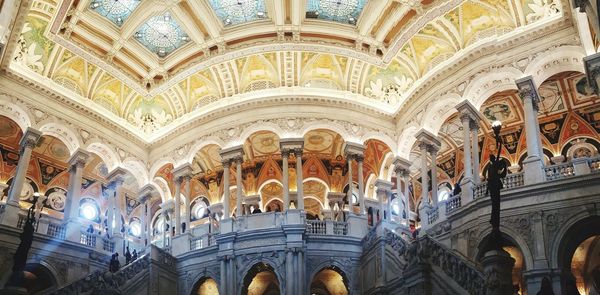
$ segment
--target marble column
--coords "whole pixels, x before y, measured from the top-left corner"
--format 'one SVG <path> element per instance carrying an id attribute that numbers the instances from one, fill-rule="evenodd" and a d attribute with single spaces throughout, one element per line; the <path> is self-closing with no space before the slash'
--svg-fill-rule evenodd
<path id="1" fill-rule="evenodd" d="M 380 179 L 375 180 L 375 185 L 377 189 L 376 192 L 379 200 L 380 220 L 391 220 L 389 212 L 389 207 L 391 190 L 393 183 Z M 385 200 L 387 198 L 388 202 L 386 204 Z M 387 215 L 386 213 L 387 210 Z"/>
<path id="2" fill-rule="evenodd" d="M 32 152 L 42 135 L 41 132 L 32 128 L 28 128 L 21 139 L 19 144 L 20 146 L 19 159 L 14 177 L 8 192 L 8 198 L 5 211 L 0 217 L 3 224 L 12 226 L 16 226 L 18 221 L 18 214 L 20 210 L 19 198 L 23 188 Z"/>
<path id="3" fill-rule="evenodd" d="M 173 200 L 174 208 L 174 212 L 175 216 L 174 221 L 172 225 L 175 230 L 175 235 L 177 235 L 181 234 L 181 191 L 182 177 L 178 176 L 176 176 L 174 180 L 175 184 Z"/>
<path id="4" fill-rule="evenodd" d="M 463 181 L 473 181 L 472 166 L 472 159 L 473 157 L 471 151 L 471 134 L 470 130 L 471 124 L 471 116 L 463 114 L 461 117 L 461 121 L 463 126 L 464 140 L 463 138 L 464 160 L 464 172 Z"/>
<path id="5" fill-rule="evenodd" d="M 353 191 L 353 185 L 352 166 L 352 162 L 354 157 L 355 156 L 350 154 L 346 156 L 348 165 L 348 172 L 347 170 L 348 178 L 348 192 L 347 190 L 348 209 L 350 214 L 354 212 Z"/>
<path id="6" fill-rule="evenodd" d="M 401 185 L 401 181 L 400 177 L 401 177 L 403 173 L 403 169 L 399 167 L 395 167 L 396 179 L 396 192 L 398 207 L 399 209 L 402 208 L 398 213 L 399 217 L 399 220 L 407 220 L 402 216 L 405 211 L 404 207 L 401 207 L 404 200 L 402 191 Z M 408 221 L 406 224 L 408 225 Z M 391 210 L 390 213 L 392 213 Z"/>
<path id="7" fill-rule="evenodd" d="M 479 184 L 481 182 L 480 169 L 480 165 L 479 148 L 478 141 L 479 123 L 476 121 L 471 121 L 470 123 L 472 154 L 473 176 L 473 180 L 475 184 Z"/>
<path id="8" fill-rule="evenodd" d="M 289 153 L 289 149 L 283 149 L 281 150 L 282 158 L 282 170 L 283 176 L 282 174 L 283 198 L 283 203 L 284 208 L 282 208 L 284 212 L 288 210 L 289 206 L 289 170 L 288 165 Z"/>
<path id="9" fill-rule="evenodd" d="M 302 158 L 303 149 L 295 149 L 294 151 L 296 158 L 296 169 L 297 191 L 297 209 L 302 210 L 304 210 L 304 206 L 303 181 Z"/>
<path id="10" fill-rule="evenodd" d="M 69 170 L 69 185 L 67 193 L 67 200 L 65 208 L 64 220 L 67 226 L 67 231 L 66 235 L 68 240 L 75 242 L 80 242 L 81 223 L 79 221 L 79 213 L 81 194 L 82 175 L 83 169 L 90 154 L 83 150 L 78 149 L 72 156 L 69 162 L 70 167 Z"/>
<path id="11" fill-rule="evenodd" d="M 121 199 L 122 186 L 125 180 L 121 177 L 114 180 L 115 191 L 114 198 L 115 225 L 116 235 L 122 236 L 123 221 L 121 217 L 122 216 L 121 209 L 121 202 L 119 202 L 120 197 Z"/>
<path id="12" fill-rule="evenodd" d="M 243 213 L 243 209 L 242 205 L 243 195 L 242 173 L 242 158 L 241 156 L 235 159 L 236 165 L 236 188 L 237 186 L 236 193 L 236 205 L 237 209 L 236 214 L 236 218 L 242 217 Z"/>
<path id="13" fill-rule="evenodd" d="M 516 83 L 519 90 L 519 94 L 523 102 L 525 122 L 525 129 L 527 149 L 527 158 L 523 161 L 524 171 L 524 181 L 526 185 L 545 181 L 545 175 L 543 171 L 543 154 L 541 151 L 541 143 L 539 126 L 537 122 L 537 117 L 539 97 L 536 87 L 531 76 L 529 76 L 516 80 Z"/>
<path id="14" fill-rule="evenodd" d="M 113 237 L 114 233 L 114 229 L 115 225 L 114 226 L 115 214 L 115 198 L 116 193 L 113 189 L 108 192 L 109 203 L 109 207 L 107 213 L 107 234 L 111 237 Z"/>
<path id="15" fill-rule="evenodd" d="M 227 160 L 223 162 L 224 171 L 223 174 L 223 188 L 224 192 L 223 193 L 223 219 L 227 219 L 231 217 L 230 210 L 230 162 L 231 161 Z"/>
<path id="16" fill-rule="evenodd" d="M 119 199 L 121 187 L 124 181 L 124 177 L 126 173 L 122 168 L 117 168 L 112 171 L 109 174 L 106 178 L 108 180 L 111 190 L 109 193 L 110 202 L 109 203 L 109 213 L 107 225 L 109 234 L 111 238 L 115 236 L 115 233 L 120 236 L 122 223 L 121 220 Z"/>
<path id="17" fill-rule="evenodd" d="M 405 170 L 403 171 L 404 187 L 404 193 L 405 211 L 406 215 L 407 227 L 410 223 L 410 193 L 409 186 L 410 178 L 410 174 L 409 170 Z"/>
<path id="18" fill-rule="evenodd" d="M 162 228 L 159 228 L 159 231 L 162 232 L 162 248 L 165 249 L 167 245 L 167 226 L 166 226 L 168 223 L 168 213 L 167 204 L 165 203 L 163 203 L 161 207 L 162 207 L 161 213 L 163 221 L 163 225 Z"/>
<path id="19" fill-rule="evenodd" d="M 422 188 L 421 197 L 422 203 L 430 203 L 428 193 L 428 159 L 427 155 L 428 153 L 427 151 L 428 145 L 424 143 L 420 143 L 419 146 L 420 151 L 421 155 L 421 184 Z"/>
<path id="20" fill-rule="evenodd" d="M 429 146 L 428 149 L 429 153 L 430 151 L 431 161 L 431 176 L 432 190 L 431 188 L 433 207 L 434 205 L 434 207 L 438 205 L 438 197 L 439 199 L 438 191 L 437 170 L 437 156 L 438 148 L 433 146 Z"/>
<path id="21" fill-rule="evenodd" d="M 183 222 L 185 223 L 186 227 L 186 232 L 190 230 L 191 226 L 190 221 L 191 212 L 190 201 L 192 197 L 191 194 L 191 176 L 192 175 L 188 174 L 182 177 L 185 182 L 184 191 L 185 196 L 184 201 L 184 209 L 185 209 Z"/>
<path id="22" fill-rule="evenodd" d="M 356 159 L 358 163 L 358 177 L 359 203 L 359 207 L 360 211 L 359 214 L 363 215 L 365 214 L 364 189 L 364 183 L 363 168 L 364 156 L 362 155 L 358 155 L 357 154 Z"/>
<path id="23" fill-rule="evenodd" d="M 69 163 L 69 185 L 67 193 L 67 203 L 65 208 L 64 221 L 69 222 L 74 221 L 78 222 L 81 193 L 82 175 L 83 169 L 90 154 L 83 150 L 79 149 L 71 156 Z"/>

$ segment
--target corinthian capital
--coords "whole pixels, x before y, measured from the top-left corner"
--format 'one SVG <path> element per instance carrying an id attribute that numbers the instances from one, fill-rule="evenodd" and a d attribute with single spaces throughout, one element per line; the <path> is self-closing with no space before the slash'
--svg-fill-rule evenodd
<path id="1" fill-rule="evenodd" d="M 39 131 L 30 127 L 29 127 L 23 135 L 20 142 L 20 147 L 21 149 L 30 148 L 34 148 L 38 144 L 40 139 L 42 135 L 43 134 Z"/>

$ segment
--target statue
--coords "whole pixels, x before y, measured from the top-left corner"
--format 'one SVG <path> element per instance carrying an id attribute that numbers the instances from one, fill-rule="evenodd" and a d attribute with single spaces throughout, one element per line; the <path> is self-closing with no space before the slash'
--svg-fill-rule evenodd
<path id="1" fill-rule="evenodd" d="M 20 236 L 21 241 L 13 257 L 13 262 L 12 273 L 5 286 L 21 287 L 24 279 L 24 273 L 29 250 L 30 250 L 33 240 L 34 230 L 35 232 L 34 225 L 36 223 L 35 212 L 36 206 L 38 202 L 38 196 L 34 196 L 33 205 L 28 210 L 27 217 L 24 223 L 23 230 Z M 45 203 L 45 199 L 42 203 Z"/>
<path id="2" fill-rule="evenodd" d="M 492 231 L 488 245 L 488 250 L 501 250 L 502 247 L 501 242 L 502 239 L 500 229 L 500 192 L 503 187 L 502 179 L 506 177 L 507 173 L 507 167 L 505 162 L 501 160 L 500 156 L 502 145 L 502 140 L 499 134 L 501 127 L 499 124 L 494 124 L 492 128 L 493 128 L 495 135 L 497 153 L 496 155 L 490 154 L 490 163 L 487 172 L 487 188 L 486 193 L 490 195 L 492 206 L 490 222 L 492 226 Z"/>

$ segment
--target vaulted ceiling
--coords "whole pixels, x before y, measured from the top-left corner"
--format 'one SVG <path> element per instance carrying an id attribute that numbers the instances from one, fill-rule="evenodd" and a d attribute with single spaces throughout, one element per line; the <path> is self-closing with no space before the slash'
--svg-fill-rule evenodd
<path id="1" fill-rule="evenodd" d="M 544 19 L 559 16 L 561 6 L 557 1 L 521 0 L 475 0 L 444 2 L 440 0 L 350 0 L 346 1 L 312 0 L 69 0 L 63 1 L 34 0 L 10 69 L 28 72 L 28 77 L 52 82 L 68 91 L 72 96 L 93 101 L 110 117 L 126 128 L 152 134 L 175 120 L 224 98 L 244 93 L 279 87 L 325 88 L 356 93 L 366 101 L 377 101 L 397 107 L 421 79 L 443 62 L 459 55 L 485 41 L 500 37 Z"/>

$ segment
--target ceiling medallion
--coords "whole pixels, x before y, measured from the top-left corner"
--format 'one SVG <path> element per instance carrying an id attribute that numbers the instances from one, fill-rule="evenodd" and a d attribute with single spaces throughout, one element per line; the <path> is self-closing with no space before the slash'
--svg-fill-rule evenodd
<path id="1" fill-rule="evenodd" d="M 165 14 L 153 17 L 148 20 L 135 32 L 134 37 L 143 45 L 151 51 L 155 53 L 162 58 L 179 48 L 191 40 L 189 37 L 183 30 L 177 22 L 173 19 L 169 13 L 165 13 Z"/>
<path id="2" fill-rule="evenodd" d="M 267 17 L 265 1 L 263 0 L 209 0 L 210 4 L 216 14 L 222 21 L 225 26 L 234 25 L 253 21 L 266 18 Z"/>
<path id="3" fill-rule="evenodd" d="M 108 19 L 116 25 L 120 27 L 123 23 L 141 2 L 141 0 L 95 0 L 90 3 L 90 9 L 98 13 Z"/>
<path id="4" fill-rule="evenodd" d="M 306 7 L 306 17 L 308 18 L 328 20 L 347 24 L 356 25 L 359 16 L 368 0 L 308 0 Z"/>

